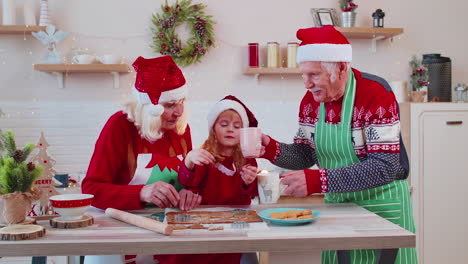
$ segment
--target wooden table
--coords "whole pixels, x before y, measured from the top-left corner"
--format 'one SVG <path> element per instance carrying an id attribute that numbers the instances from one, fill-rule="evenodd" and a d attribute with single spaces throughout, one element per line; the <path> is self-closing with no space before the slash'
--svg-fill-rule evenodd
<path id="1" fill-rule="evenodd" d="M 242 232 L 225 232 L 207 231 L 202 235 L 193 235 L 187 232 L 175 231 L 172 236 L 166 236 L 133 226 L 108 217 L 101 211 L 91 209 L 88 213 L 95 217 L 95 224 L 89 227 L 77 229 L 54 229 L 49 226 L 47 221 L 38 222 L 47 227 L 46 237 L 34 240 L 16 241 L 0 241 L 0 256 L 42 256 L 87 255 L 153 254 L 194 253 L 256 252 L 270 252 L 270 263 L 320 263 L 319 254 L 321 250 L 368 249 L 388 249 L 406 247 L 415 247 L 415 235 L 384 219 L 354 204 L 344 204 L 282 205 L 262 205 L 250 206 L 254 209 L 260 210 L 276 207 L 289 207 L 308 208 L 321 211 L 322 217 L 313 223 L 300 226 L 269 226 L 269 230 L 261 230 Z"/>

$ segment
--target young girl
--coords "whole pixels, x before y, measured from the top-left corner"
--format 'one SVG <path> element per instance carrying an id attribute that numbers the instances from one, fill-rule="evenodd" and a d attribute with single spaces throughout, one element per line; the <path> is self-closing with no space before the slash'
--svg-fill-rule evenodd
<path id="1" fill-rule="evenodd" d="M 179 171 L 178 180 L 187 188 L 201 195 L 202 199 L 201 205 L 250 205 L 252 196 L 257 196 L 257 165 L 255 159 L 245 159 L 241 153 L 240 144 L 240 127 L 257 126 L 257 121 L 253 115 L 240 100 L 233 96 L 227 96 L 214 105 L 208 115 L 209 136 L 200 149 L 193 150 L 188 153 Z M 161 264 L 170 263 L 217 263 L 240 264 L 241 253 L 230 253 L 228 254 L 164 255 L 158 257 Z"/>

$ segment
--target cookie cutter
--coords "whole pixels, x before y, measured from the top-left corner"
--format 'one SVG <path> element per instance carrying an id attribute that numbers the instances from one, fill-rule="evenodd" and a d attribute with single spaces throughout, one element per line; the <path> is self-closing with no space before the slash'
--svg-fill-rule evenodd
<path id="1" fill-rule="evenodd" d="M 248 215 L 248 210 L 244 209 L 240 209 L 239 208 L 232 210 L 232 215 L 237 215 L 241 216 L 244 215 Z"/>
<path id="2" fill-rule="evenodd" d="M 244 221 L 238 221 L 231 223 L 231 227 L 234 229 L 245 230 L 243 229 L 248 229 L 249 227 L 249 223 Z"/>
<path id="3" fill-rule="evenodd" d="M 175 214 L 174 221 L 177 222 L 183 222 L 181 223 L 191 221 L 193 217 L 191 216 L 193 215 L 185 214 L 177 214 L 176 216 Z"/>

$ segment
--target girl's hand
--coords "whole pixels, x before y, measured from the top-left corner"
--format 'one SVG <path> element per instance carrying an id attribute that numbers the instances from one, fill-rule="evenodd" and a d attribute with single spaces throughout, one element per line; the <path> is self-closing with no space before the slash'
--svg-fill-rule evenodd
<path id="1" fill-rule="evenodd" d="M 205 165 L 215 163 L 215 159 L 213 155 L 207 151 L 203 149 L 195 149 L 191 151 L 190 151 L 185 158 L 184 162 L 187 168 L 191 170 L 193 169 L 194 165 Z"/>
<path id="2" fill-rule="evenodd" d="M 244 165 L 246 166 L 243 166 L 240 172 L 240 175 L 245 184 L 248 185 L 252 183 L 257 177 L 257 168 L 253 166 L 249 165 Z"/>

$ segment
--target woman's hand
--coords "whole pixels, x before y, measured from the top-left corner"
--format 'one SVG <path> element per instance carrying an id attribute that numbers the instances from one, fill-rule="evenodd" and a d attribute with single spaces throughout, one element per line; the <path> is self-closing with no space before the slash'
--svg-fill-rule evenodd
<path id="1" fill-rule="evenodd" d="M 193 169 L 194 165 L 206 165 L 211 163 L 215 163 L 215 159 L 213 155 L 207 151 L 203 149 L 194 149 L 188 153 L 184 160 L 184 162 L 187 168 L 191 170 Z"/>
<path id="2" fill-rule="evenodd" d="M 257 168 L 253 166 L 248 165 L 244 165 L 246 166 L 243 166 L 240 172 L 240 175 L 245 184 L 248 185 L 252 183 L 257 177 Z"/>
<path id="3" fill-rule="evenodd" d="M 191 191 L 186 189 L 182 189 L 179 193 L 180 196 L 179 207 L 182 210 L 187 211 L 197 207 L 201 204 L 202 198 L 202 196 Z"/>
<path id="4" fill-rule="evenodd" d="M 307 196 L 307 184 L 304 170 L 301 170 L 297 171 L 291 171 L 281 175 L 280 177 L 283 178 L 280 183 L 288 186 L 284 189 L 283 194 L 287 195 L 291 195 L 297 197 L 303 197 Z"/>
<path id="5" fill-rule="evenodd" d="M 156 205 L 161 208 L 166 208 L 166 207 L 170 208 L 178 205 L 180 198 L 179 194 L 174 187 L 170 184 L 162 181 L 157 182 L 152 184 L 146 185 L 141 189 L 140 194 L 140 200 L 143 202 L 152 203 Z"/>

